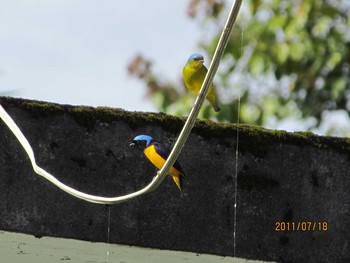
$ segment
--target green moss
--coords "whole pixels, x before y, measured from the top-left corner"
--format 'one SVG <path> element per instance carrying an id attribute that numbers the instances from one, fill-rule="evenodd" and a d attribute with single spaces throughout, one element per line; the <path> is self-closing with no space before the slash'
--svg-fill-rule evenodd
<path id="1" fill-rule="evenodd" d="M 238 130 L 239 132 L 239 151 L 242 153 L 248 152 L 256 156 L 261 157 L 265 156 L 272 145 L 283 143 L 302 147 L 309 146 L 325 149 L 333 149 L 345 153 L 350 153 L 350 140 L 346 138 L 319 136 L 309 132 L 296 132 L 292 133 L 276 130 L 271 130 L 256 126 L 218 123 L 208 120 L 197 120 L 192 132 L 197 134 L 206 139 L 212 139 L 212 138 L 236 140 Z M 86 106 L 73 106 L 29 100 L 11 98 L 7 97 L 0 97 L 0 103 L 6 108 L 12 105 L 21 108 L 34 115 L 35 118 L 44 117 L 59 114 L 66 114 L 72 116 L 77 123 L 89 131 L 94 130 L 97 122 L 108 123 L 122 121 L 128 124 L 133 130 L 147 126 L 159 126 L 169 133 L 176 135 L 180 132 L 185 122 L 185 118 L 181 118 L 163 113 L 141 112 L 130 112 L 120 109 L 116 109 L 108 107 L 99 107 L 95 108 Z"/>
<path id="2" fill-rule="evenodd" d="M 32 115 L 34 115 L 34 117 L 46 117 L 52 115 L 59 114 L 63 112 L 63 108 L 57 104 L 46 103 L 42 103 L 38 104 L 38 103 L 31 101 L 27 101 L 29 102 L 25 102 L 22 104 L 22 108 L 26 109 L 26 110 L 31 112 Z"/>

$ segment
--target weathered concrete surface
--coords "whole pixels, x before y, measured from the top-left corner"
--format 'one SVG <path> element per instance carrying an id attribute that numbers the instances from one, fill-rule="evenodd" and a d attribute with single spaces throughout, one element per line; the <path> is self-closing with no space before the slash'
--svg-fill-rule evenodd
<path id="1" fill-rule="evenodd" d="M 118 245 L 102 243 L 89 242 L 51 237 L 35 238 L 30 235 L 0 231 L 0 248 L 1 262 L 6 263 L 60 263 L 64 262 L 75 263 L 106 263 L 110 262 L 115 263 L 179 263 L 187 262 L 192 263 L 263 263 L 263 261 L 254 261 L 236 258 L 177 251 L 162 250 L 137 247 L 133 246 Z"/>
<path id="2" fill-rule="evenodd" d="M 240 126 L 239 141 L 236 252 L 237 257 L 285 262 L 350 262 L 350 193 L 350 144 L 347 139 L 323 137 L 305 133 L 289 133 L 244 126 Z M 132 192 L 145 186 L 156 171 L 140 152 L 128 146 L 131 139 L 137 134 L 148 134 L 171 146 L 175 140 L 185 120 L 163 114 L 126 112 L 107 108 L 74 107 L 1 97 L 0 103 L 15 120 L 33 147 L 38 164 L 63 182 L 79 190 L 98 195 L 116 196 Z M 233 250 L 235 156 L 237 126 L 200 121 L 196 125 L 179 159 L 187 175 L 184 184 L 184 193 L 182 198 L 172 179 L 168 179 L 154 192 L 125 203 L 111 207 L 110 243 L 122 244 L 232 256 Z M 20 145 L 5 125 L 0 120 L 0 229 L 37 235 L 62 237 L 107 242 L 108 206 L 87 203 L 70 196 L 33 172 L 28 158 Z M 328 230 L 276 231 L 276 222 L 287 221 L 290 225 L 307 222 L 328 222 Z"/>

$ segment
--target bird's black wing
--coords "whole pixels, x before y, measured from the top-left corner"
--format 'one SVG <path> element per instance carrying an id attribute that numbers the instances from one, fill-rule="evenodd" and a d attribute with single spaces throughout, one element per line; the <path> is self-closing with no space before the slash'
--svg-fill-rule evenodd
<path id="1" fill-rule="evenodd" d="M 152 144 L 154 145 L 155 149 L 160 156 L 166 160 L 169 156 L 171 151 L 165 146 L 161 143 L 159 141 L 153 140 L 153 142 Z M 175 168 L 182 174 L 185 175 L 181 166 L 179 162 L 176 160 L 173 166 Z"/>

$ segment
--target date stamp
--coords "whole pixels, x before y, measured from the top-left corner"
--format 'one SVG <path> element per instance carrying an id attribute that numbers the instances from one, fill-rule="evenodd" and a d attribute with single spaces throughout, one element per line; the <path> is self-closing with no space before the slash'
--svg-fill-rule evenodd
<path id="1" fill-rule="evenodd" d="M 281 222 L 277 221 L 276 223 L 275 221 L 275 231 L 324 231 L 328 231 L 329 229 L 328 222 L 326 221 L 315 222 L 311 221 L 307 221 L 289 222 Z"/>

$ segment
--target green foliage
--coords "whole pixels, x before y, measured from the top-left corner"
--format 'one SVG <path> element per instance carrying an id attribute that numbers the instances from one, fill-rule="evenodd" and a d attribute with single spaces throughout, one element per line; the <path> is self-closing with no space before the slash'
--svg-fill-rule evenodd
<path id="1" fill-rule="evenodd" d="M 350 5 L 346 0 L 313 0 L 293 1 L 271 0 L 262 1 L 252 0 L 243 2 L 241 12 L 229 43 L 227 47 L 215 80 L 218 87 L 217 92 L 221 101 L 222 111 L 218 114 L 211 110 L 209 105 L 205 104 L 200 117 L 221 121 L 233 122 L 237 121 L 238 95 L 241 94 L 241 101 L 240 122 L 261 125 L 266 125 L 272 117 L 278 120 L 289 118 L 305 120 L 311 118 L 315 120 L 312 128 L 319 127 L 325 121 L 322 117 L 323 112 L 341 110 L 350 112 Z M 149 92 L 159 110 L 175 114 L 187 114 L 193 102 L 193 96 L 175 88 L 177 84 L 161 83 L 158 77 L 153 75 L 151 69 L 151 64 L 148 64 L 148 74 L 140 75 L 129 67 L 129 71 L 147 83 Z M 226 18 L 228 6 L 225 2 L 218 0 L 209 0 L 205 1 L 191 0 L 189 6 L 188 15 L 200 22 L 199 27 L 209 23 L 216 28 L 217 33 L 200 42 L 200 53 L 213 54 L 223 26 L 221 22 Z M 150 62 L 143 58 L 145 64 Z"/>

